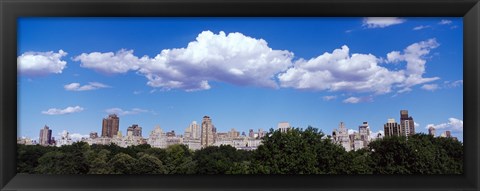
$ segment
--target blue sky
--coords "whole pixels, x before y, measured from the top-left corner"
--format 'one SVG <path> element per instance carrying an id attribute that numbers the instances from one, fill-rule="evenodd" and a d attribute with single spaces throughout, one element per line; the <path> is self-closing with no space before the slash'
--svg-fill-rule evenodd
<path id="1" fill-rule="evenodd" d="M 372 132 L 380 132 L 389 117 L 399 121 L 400 109 L 407 109 L 417 124 L 416 132 L 427 132 L 426 127 L 433 124 L 437 129 L 437 135 L 446 130 L 451 130 L 453 135 L 463 140 L 463 27 L 462 18 L 358 18 L 19 18 L 18 23 L 18 136 L 37 138 L 40 130 L 44 125 L 50 126 L 56 136 L 65 129 L 78 137 L 94 131 L 101 133 L 102 119 L 110 113 L 120 114 L 120 130 L 124 133 L 129 125 L 138 124 L 143 128 L 143 136 L 147 137 L 157 124 L 167 131 L 174 130 L 180 134 L 193 121 L 200 122 L 204 115 L 210 116 L 218 131 L 225 132 L 233 128 L 241 131 L 276 128 L 278 122 L 287 121 L 293 126 L 305 128 L 309 125 L 319 128 L 329 135 L 343 120 L 348 128 L 357 130 L 362 121 L 368 121 Z"/>

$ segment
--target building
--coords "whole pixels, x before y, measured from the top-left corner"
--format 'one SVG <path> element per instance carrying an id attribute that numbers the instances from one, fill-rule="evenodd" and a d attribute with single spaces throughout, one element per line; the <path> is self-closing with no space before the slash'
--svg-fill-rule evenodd
<path id="1" fill-rule="evenodd" d="M 428 129 L 428 134 L 434 136 L 435 136 L 436 132 L 434 127 L 432 126 L 431 125 Z"/>
<path id="2" fill-rule="evenodd" d="M 92 132 L 89 134 L 89 138 L 91 139 L 95 139 L 98 138 L 98 133 L 96 132 Z"/>
<path id="3" fill-rule="evenodd" d="M 212 123 L 211 118 L 208 116 L 204 116 L 202 121 L 201 128 L 201 144 L 202 148 L 204 148 L 213 145 L 214 141 L 215 143 L 214 131 L 214 127 Z"/>
<path id="4" fill-rule="evenodd" d="M 112 138 L 117 135 L 117 134 L 119 130 L 119 118 L 116 114 L 112 114 L 105 118 L 103 119 L 102 126 L 102 137 L 107 137 Z"/>
<path id="5" fill-rule="evenodd" d="M 370 129 L 368 123 L 369 122 L 363 122 L 362 125 L 359 126 L 359 133 L 358 131 L 359 137 L 359 141 L 363 142 L 362 143 L 362 144 L 354 144 L 355 146 L 354 145 L 355 150 L 357 150 L 363 148 L 367 146 L 371 140 L 370 135 Z"/>
<path id="6" fill-rule="evenodd" d="M 39 144 L 43 146 L 47 146 L 52 144 L 52 130 L 46 125 L 40 130 L 39 143 Z"/>
<path id="7" fill-rule="evenodd" d="M 56 146 L 60 147 L 64 145 L 71 145 L 73 142 L 68 131 L 64 130 L 61 135 L 61 137 L 59 141 L 58 139 Z"/>
<path id="8" fill-rule="evenodd" d="M 348 151 L 352 150 L 352 141 L 350 140 L 351 138 L 348 133 L 348 131 L 343 122 L 340 122 L 338 130 L 336 129 L 335 128 L 332 134 L 332 135 L 334 143 L 336 143 L 344 147 L 346 151 Z"/>
<path id="9" fill-rule="evenodd" d="M 136 124 L 133 124 L 133 125 L 127 128 L 127 136 L 143 137 L 142 136 L 142 127 L 140 127 Z"/>
<path id="10" fill-rule="evenodd" d="M 289 123 L 287 122 L 280 122 L 279 124 L 278 122 L 277 129 L 284 133 L 288 131 L 291 127 Z"/>
<path id="11" fill-rule="evenodd" d="M 254 138 L 255 136 L 254 130 L 253 129 L 249 129 L 249 136 L 250 138 Z"/>
<path id="12" fill-rule="evenodd" d="M 402 135 L 402 130 L 399 124 L 395 122 L 395 119 L 391 118 L 390 120 L 389 118 L 386 124 L 384 124 L 384 136 L 387 137 L 394 136 L 398 136 Z"/>
<path id="13" fill-rule="evenodd" d="M 231 138 L 236 138 L 240 136 L 240 132 L 236 131 L 233 127 L 228 133 L 228 137 Z"/>
<path id="14" fill-rule="evenodd" d="M 157 127 L 153 130 L 151 132 L 147 141 L 148 144 L 152 146 L 150 147 L 161 148 L 166 148 L 167 146 L 167 139 L 166 135 L 160 127 L 161 126 L 155 126 Z"/>
<path id="15" fill-rule="evenodd" d="M 196 121 L 192 121 L 192 122 L 185 130 L 184 137 L 187 138 L 195 139 L 199 139 L 201 134 L 201 130 L 199 126 Z"/>
<path id="16" fill-rule="evenodd" d="M 412 117 L 408 115 L 408 110 L 401 110 L 400 113 L 400 123 L 402 134 L 405 136 L 410 136 L 415 134 L 415 130 L 414 121 Z"/>

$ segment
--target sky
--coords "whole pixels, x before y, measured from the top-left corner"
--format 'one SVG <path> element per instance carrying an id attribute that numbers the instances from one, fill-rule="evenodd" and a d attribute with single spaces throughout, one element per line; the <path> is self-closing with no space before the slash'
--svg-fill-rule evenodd
<path id="1" fill-rule="evenodd" d="M 383 126 L 390 117 L 400 122 L 400 109 L 408 110 L 416 125 L 416 132 L 428 133 L 428 126 L 435 126 L 437 135 L 449 129 L 459 140 L 463 140 L 463 18 L 442 18 L 436 17 L 408 18 L 327 18 L 195 18 L 191 17 L 171 18 L 26 18 L 18 18 L 18 48 L 17 52 L 18 92 L 18 136 L 38 139 L 40 129 L 48 125 L 57 139 L 65 129 L 75 138 L 87 136 L 91 132 L 101 133 L 102 119 L 113 113 L 119 114 L 122 134 L 133 124 L 141 125 L 144 138 L 158 125 L 164 130 L 182 134 L 192 121 L 201 122 L 204 115 L 210 116 L 218 132 L 227 132 L 232 128 L 241 131 L 276 128 L 279 122 L 288 121 L 291 126 L 303 128 L 314 126 L 329 135 L 343 121 L 348 129 L 357 130 L 364 120 L 369 123 L 372 133 L 383 133 Z"/>

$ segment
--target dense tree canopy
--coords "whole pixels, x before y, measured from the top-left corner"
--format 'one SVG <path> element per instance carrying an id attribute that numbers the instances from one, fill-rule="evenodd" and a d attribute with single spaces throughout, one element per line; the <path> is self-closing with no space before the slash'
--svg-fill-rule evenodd
<path id="1" fill-rule="evenodd" d="M 47 147 L 36 145 L 18 145 L 17 173 L 59 174 L 463 174 L 463 144 L 455 139 L 438 137 L 422 134 L 416 134 L 407 138 L 403 137 L 388 137 L 372 141 L 366 148 L 348 152 L 341 146 L 335 143 L 316 128 L 310 127 L 305 129 L 294 128 L 284 133 L 271 129 L 263 139 L 263 144 L 253 151 L 238 150 L 231 146 L 212 146 L 194 151 L 190 150 L 184 145 L 173 145 L 165 149 L 153 148 L 149 145 L 140 145 L 123 148 L 113 144 L 107 145 L 92 145 L 82 142 L 60 147 Z"/>

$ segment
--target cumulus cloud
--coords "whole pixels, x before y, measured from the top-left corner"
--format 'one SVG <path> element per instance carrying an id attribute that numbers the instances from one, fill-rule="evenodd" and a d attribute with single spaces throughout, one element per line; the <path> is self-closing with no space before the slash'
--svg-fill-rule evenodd
<path id="1" fill-rule="evenodd" d="M 308 60 L 299 59 L 294 65 L 285 72 L 278 75 L 279 81 L 282 87 L 290 87 L 298 89 L 306 89 L 334 91 L 367 92 L 372 92 L 376 94 L 382 94 L 390 92 L 393 84 L 400 83 L 405 80 L 405 73 L 403 70 L 397 71 L 391 71 L 386 68 L 379 65 L 380 59 L 371 54 L 350 54 L 348 46 L 344 45 L 341 49 L 336 49 L 331 53 L 327 52 L 315 58 Z"/>
<path id="2" fill-rule="evenodd" d="M 380 137 L 384 137 L 384 135 L 385 135 L 383 130 L 380 130 L 376 132 L 370 131 L 370 137 L 371 139 L 375 139 L 379 137 L 378 136 L 380 134 L 382 135 Z"/>
<path id="3" fill-rule="evenodd" d="M 441 20 L 438 24 L 443 25 L 447 25 L 452 23 L 452 21 L 450 20 L 446 20 L 445 19 Z"/>
<path id="4" fill-rule="evenodd" d="M 426 66 L 426 60 L 424 57 L 429 54 L 431 50 L 438 47 L 439 43 L 434 39 L 428 39 L 430 40 L 423 41 L 410 45 L 403 50 L 403 54 L 398 51 L 393 51 L 387 54 L 387 61 L 392 63 L 403 61 L 407 63 L 405 73 L 405 80 L 398 86 L 404 88 L 398 93 L 404 92 L 411 89 L 410 87 L 417 85 L 431 82 L 440 79 L 439 77 L 424 78 L 423 75 L 425 72 Z"/>
<path id="5" fill-rule="evenodd" d="M 130 110 L 124 110 L 120 108 L 110 108 L 105 110 L 108 114 L 128 115 L 133 115 L 148 112 L 148 110 L 146 110 L 138 108 L 134 108 Z"/>
<path id="6" fill-rule="evenodd" d="M 383 28 L 394 25 L 400 24 L 405 22 L 407 20 L 396 17 L 367 17 L 363 19 L 363 26 L 367 28 Z"/>
<path id="7" fill-rule="evenodd" d="M 420 30 L 428 28 L 430 28 L 430 26 L 428 25 L 419 25 L 421 26 L 417 26 L 412 29 L 415 30 Z"/>
<path id="8" fill-rule="evenodd" d="M 222 31 L 217 34 L 210 31 L 204 31 L 197 36 L 196 40 L 189 43 L 186 48 L 166 49 L 162 50 L 159 54 L 152 58 L 146 56 L 139 58 L 133 55 L 133 51 L 120 50 L 117 54 L 112 52 L 104 53 L 97 52 L 86 54 L 82 54 L 74 59 L 81 62 L 82 67 L 90 68 L 105 73 L 124 73 L 130 70 L 134 70 L 143 75 L 148 79 L 147 85 L 155 88 L 170 89 L 183 89 L 187 91 L 191 91 L 206 90 L 211 88 L 209 81 L 225 82 L 244 86 L 249 85 L 262 87 L 277 88 L 278 86 L 275 80 L 275 75 L 280 71 L 287 69 L 291 64 L 293 53 L 283 50 L 274 50 L 270 48 L 265 40 L 252 38 L 239 33 L 231 33 L 227 34 Z"/>
<path id="9" fill-rule="evenodd" d="M 115 53 L 111 52 L 103 53 L 98 52 L 86 53 L 82 53 L 81 55 L 77 56 L 72 60 L 77 61 L 81 61 L 81 67 L 92 69 L 98 72 L 108 74 L 124 73 L 130 70 L 137 70 L 139 66 L 139 58 L 133 55 L 133 50 L 129 50 L 121 49 Z"/>
<path id="10" fill-rule="evenodd" d="M 419 127 L 421 125 L 419 123 L 415 122 L 414 123 L 414 127 Z"/>
<path id="11" fill-rule="evenodd" d="M 447 122 L 439 124 L 428 124 L 425 128 L 427 129 L 432 126 L 433 127 L 436 129 L 441 129 L 454 131 L 458 132 L 463 131 L 463 120 L 455 118 L 449 118 Z"/>
<path id="12" fill-rule="evenodd" d="M 68 107 L 64 109 L 52 108 L 48 109 L 47 111 L 43 111 L 41 112 L 42 114 L 51 115 L 59 115 L 75 113 L 80 112 L 84 110 L 85 109 L 79 106 L 75 106 L 73 107 Z"/>
<path id="13" fill-rule="evenodd" d="M 424 84 L 421 88 L 425 90 L 431 91 L 435 91 L 435 90 L 439 89 L 439 88 L 438 84 Z"/>
<path id="14" fill-rule="evenodd" d="M 63 51 L 64 50 L 59 50 L 58 53 L 53 51 L 45 52 L 26 52 L 21 55 L 17 57 L 17 62 L 18 66 L 17 68 L 18 72 L 22 75 L 31 76 L 42 76 L 50 74 L 57 74 L 61 73 L 66 66 L 67 62 L 61 59 L 68 53 Z"/>
<path id="15" fill-rule="evenodd" d="M 110 87 L 110 86 L 97 82 L 89 82 L 89 84 L 81 86 L 80 83 L 71 83 L 64 86 L 64 89 L 68 91 L 83 91 L 94 90 L 102 88 L 106 88 Z"/>

